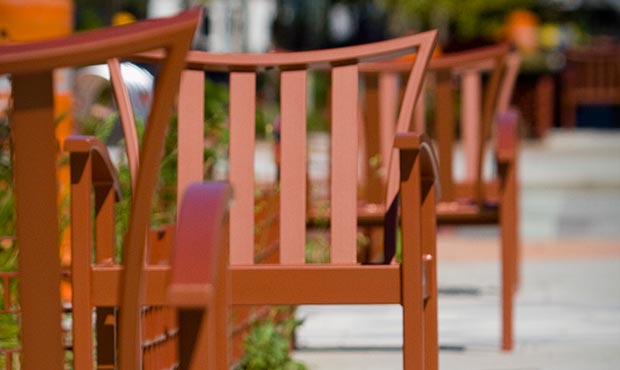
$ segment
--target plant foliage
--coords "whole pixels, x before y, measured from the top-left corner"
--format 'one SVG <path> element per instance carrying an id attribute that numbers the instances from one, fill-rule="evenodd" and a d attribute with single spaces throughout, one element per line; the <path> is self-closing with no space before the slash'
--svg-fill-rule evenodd
<path id="1" fill-rule="evenodd" d="M 494 35 L 503 22 L 506 14 L 514 9 L 523 8 L 530 8 L 536 4 L 536 0 L 470 0 L 466 1 L 456 0 L 388 0 L 389 4 L 394 7 L 396 13 L 404 13 L 419 20 L 423 25 L 422 29 L 435 28 L 433 22 L 439 18 L 448 19 L 454 31 L 454 35 L 461 40 L 470 40 L 476 38 L 487 38 Z"/>
<path id="2" fill-rule="evenodd" d="M 290 318 L 281 318 L 283 310 L 289 311 L 289 308 L 274 308 L 267 319 L 255 323 L 250 332 L 245 338 L 244 342 L 245 346 L 245 352 L 236 370 L 305 370 L 306 366 L 302 363 L 291 358 L 289 353 L 289 349 L 293 332 L 295 328 L 301 325 L 302 321 L 295 319 L 293 313 L 287 312 Z"/>

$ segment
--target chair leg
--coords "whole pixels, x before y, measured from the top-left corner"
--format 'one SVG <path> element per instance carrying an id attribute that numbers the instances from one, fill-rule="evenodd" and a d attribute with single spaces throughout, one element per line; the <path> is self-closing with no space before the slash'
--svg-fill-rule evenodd
<path id="1" fill-rule="evenodd" d="M 203 309 L 192 308 L 190 309 L 181 309 L 179 312 L 179 326 L 180 330 L 179 335 L 178 349 L 179 353 L 179 365 L 180 369 L 215 369 L 215 349 L 213 343 L 214 337 L 210 334 L 214 332 L 213 327 L 214 317 L 213 313 Z"/>
<path id="2" fill-rule="evenodd" d="M 115 308 L 111 307 L 98 307 L 96 310 L 96 334 L 97 342 L 96 346 L 97 360 L 97 364 L 98 368 L 114 368 L 117 344 L 116 331 L 117 327 L 116 323 L 117 319 L 117 313 Z"/>
<path id="3" fill-rule="evenodd" d="M 231 315 L 232 305 L 230 273 L 228 268 L 229 254 L 229 233 L 228 231 L 229 225 L 227 221 L 224 226 L 224 231 L 219 244 L 220 252 L 224 257 L 219 257 L 218 269 L 220 276 L 216 296 L 213 315 L 214 321 L 213 327 L 215 330 L 213 337 L 215 341 L 215 369 L 220 370 L 226 370 L 230 369 L 231 356 L 232 352 L 231 324 Z"/>
<path id="4" fill-rule="evenodd" d="M 214 323 L 215 327 L 214 339 L 216 343 L 215 348 L 215 369 L 220 370 L 226 370 L 230 369 L 230 364 L 232 348 L 231 349 L 232 339 L 229 334 L 230 332 L 228 309 L 229 310 L 231 306 L 225 305 L 225 306 L 216 307 L 213 315 L 216 322 Z"/>
<path id="5" fill-rule="evenodd" d="M 521 282 L 521 261 L 522 259 L 521 242 L 519 231 L 520 224 L 519 219 L 520 212 L 519 209 L 519 193 L 515 179 L 511 185 L 513 212 L 512 216 L 513 222 L 505 227 L 510 227 L 509 235 L 511 235 L 513 252 L 513 262 L 514 284 L 513 290 L 515 294 L 519 289 Z"/>
<path id="6" fill-rule="evenodd" d="M 513 253 L 511 245 L 512 243 L 506 241 L 505 238 L 502 234 L 502 316 L 502 350 L 511 350 L 513 345 L 512 330 L 512 317 L 513 305 L 514 283 L 513 265 L 512 256 Z"/>
<path id="7" fill-rule="evenodd" d="M 516 166 L 513 165 L 506 168 L 505 185 L 503 191 L 500 213 L 501 242 L 502 288 L 502 349 L 507 351 L 513 349 L 513 300 L 516 289 L 518 278 L 518 234 L 517 230 L 518 220 L 516 182 Z"/>
<path id="8" fill-rule="evenodd" d="M 402 241 L 401 284 L 401 302 L 403 310 L 403 370 L 424 369 L 424 359 L 425 355 L 424 342 L 424 304 L 422 244 L 423 217 L 421 200 L 420 161 L 415 152 L 411 151 L 401 151 L 401 188 L 400 201 L 402 213 L 401 218 Z M 407 166 L 402 164 L 409 164 L 411 173 L 406 172 Z"/>
<path id="9" fill-rule="evenodd" d="M 576 127 L 576 119 L 577 113 L 576 115 L 577 106 L 571 94 L 567 92 L 563 100 L 562 109 L 562 120 L 561 125 L 565 128 L 571 128 L 571 129 Z"/>
<path id="10" fill-rule="evenodd" d="M 426 340 L 419 334 L 424 332 L 424 315 L 422 307 L 423 305 L 421 298 L 421 289 L 413 289 L 415 284 L 406 284 L 407 280 L 411 281 L 411 279 L 403 278 L 403 295 L 408 295 L 408 298 L 403 297 L 403 302 L 402 306 L 403 312 L 403 370 L 410 370 L 426 369 L 424 365 L 425 359 L 425 350 L 423 342 Z M 407 268 L 403 264 L 403 269 Z"/>
<path id="11" fill-rule="evenodd" d="M 438 343 L 438 331 L 437 312 L 438 304 L 436 270 L 437 257 L 436 250 L 436 241 L 435 188 L 432 184 L 422 203 L 422 222 L 423 254 L 425 257 L 425 275 L 426 299 L 424 303 L 424 347 L 425 351 L 424 370 L 438 370 L 439 366 L 438 361 L 439 344 Z"/>

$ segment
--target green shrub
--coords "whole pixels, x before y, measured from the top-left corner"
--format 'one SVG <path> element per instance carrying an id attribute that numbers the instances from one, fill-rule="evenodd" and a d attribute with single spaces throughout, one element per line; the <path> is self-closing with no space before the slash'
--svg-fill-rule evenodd
<path id="1" fill-rule="evenodd" d="M 294 329 L 299 326 L 303 322 L 294 318 L 292 312 L 289 318 L 282 319 L 278 317 L 285 310 L 291 310 L 288 308 L 274 308 L 267 319 L 254 323 L 250 332 L 245 338 L 244 342 L 245 348 L 245 353 L 236 369 L 239 370 L 306 370 L 306 366 L 302 363 L 291 358 L 289 352 L 290 344 Z"/>

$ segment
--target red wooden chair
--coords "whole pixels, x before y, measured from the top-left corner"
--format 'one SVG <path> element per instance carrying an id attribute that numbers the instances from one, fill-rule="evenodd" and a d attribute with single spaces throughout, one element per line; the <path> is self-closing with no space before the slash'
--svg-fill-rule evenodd
<path id="1" fill-rule="evenodd" d="M 142 304 L 166 304 L 169 300 L 191 316 L 202 315 L 205 309 L 215 310 L 216 297 L 226 290 L 225 280 L 220 284 L 217 261 L 218 231 L 228 203 L 227 184 L 197 185 L 186 192 L 188 200 L 179 216 L 178 242 L 177 262 L 186 265 L 173 271 L 170 284 L 167 283 L 171 267 L 143 268 L 147 232 L 158 165 L 169 116 L 173 105 L 185 56 L 199 17 L 199 10 L 191 10 L 173 18 L 139 22 L 131 25 L 83 33 L 60 39 L 0 47 L 0 74 L 11 73 L 13 97 L 12 124 L 17 223 L 16 235 L 20 246 L 19 261 L 21 320 L 22 366 L 26 369 L 64 369 L 60 323 L 60 267 L 58 255 L 58 215 L 55 172 L 56 144 L 54 136 L 52 73 L 54 68 L 91 64 L 150 50 L 163 50 L 164 54 L 142 150 L 142 164 L 137 175 L 129 228 L 124 245 L 124 266 L 111 264 L 109 252 L 113 236 L 112 230 L 115 178 L 103 146 L 95 140 L 87 138 L 71 138 L 65 145 L 71 152 L 72 172 L 73 252 L 74 369 L 93 367 L 92 306 L 120 306 L 118 368 L 123 369 L 142 368 L 140 320 Z M 96 262 L 106 261 L 107 267 L 91 265 L 91 211 L 96 210 L 95 228 Z M 203 341 L 202 337 L 213 330 L 187 334 L 189 341 Z M 214 342 L 204 352 L 214 361 Z M 213 324 L 214 315 L 211 311 L 205 323 Z M 197 221 L 208 227 L 195 230 Z M 91 192 L 95 193 L 95 204 L 91 207 Z M 185 259 L 189 249 L 193 259 Z M 196 243 L 195 237 L 201 238 L 201 244 Z"/>
<path id="2" fill-rule="evenodd" d="M 437 207 L 438 224 L 497 224 L 501 229 L 502 301 L 502 349 L 512 349 L 512 317 L 513 297 L 518 277 L 518 238 L 517 115 L 508 109 L 519 65 L 517 54 L 510 54 L 507 45 L 498 45 L 432 58 L 424 92 L 430 91 L 434 121 L 426 125 L 425 94 L 417 107 L 414 126 L 419 130 L 431 134 L 438 152 L 441 197 Z M 388 158 L 391 149 L 385 139 L 404 129 L 396 126 L 395 110 L 399 97 L 399 80 L 407 63 L 397 62 L 365 64 L 361 68 L 366 77 L 365 104 L 370 107 L 364 119 L 366 126 L 366 165 L 370 166 L 372 157 Z M 367 168 L 364 181 L 367 206 L 360 208 L 360 221 L 367 224 L 375 224 L 376 202 L 385 191 L 387 162 L 383 159 L 377 168 Z M 461 144 L 464 156 L 465 172 L 462 178 L 456 178 L 453 161 L 456 146 L 457 118 L 460 123 Z M 490 179 L 482 175 L 489 137 L 495 138 L 495 173 Z M 371 241 L 376 239 L 376 229 L 371 234 Z M 460 113 L 455 110 L 460 106 Z"/>
<path id="3" fill-rule="evenodd" d="M 112 87 L 122 127 L 132 188 L 134 189 L 140 162 L 139 153 L 139 144 L 133 108 L 130 102 L 128 91 L 125 85 L 121 71 L 121 64 L 118 58 L 108 60 L 108 65 Z M 269 263 L 278 260 L 277 236 L 279 219 L 278 214 L 273 210 L 279 207 L 277 194 L 274 189 L 261 189 L 256 208 L 261 210 L 256 213 L 256 220 L 257 227 L 261 231 L 255 233 L 256 245 L 256 263 Z M 244 338 L 250 331 L 254 322 L 267 318 L 273 307 L 265 305 L 260 307 L 236 306 L 232 308 L 232 321 L 231 352 L 232 362 L 239 360 L 244 353 Z M 166 225 L 150 232 L 167 242 L 150 244 L 149 249 L 149 256 L 154 253 L 164 258 L 164 264 L 170 260 L 170 245 L 169 240 L 173 238 L 173 225 Z M 177 193 L 181 195 L 188 183 L 184 162 L 178 162 L 179 174 L 177 185 Z M 181 116 L 191 114 L 196 124 L 203 118 L 195 113 L 203 114 L 197 108 L 183 106 Z M 196 161 L 201 158 L 202 149 L 191 154 L 192 161 Z M 154 328 L 155 336 L 161 336 L 161 331 Z M 144 315 L 143 321 L 151 321 L 149 315 Z M 153 325 L 157 327 L 158 323 L 144 322 L 144 325 Z M 185 130 L 181 130 L 180 135 L 185 138 Z M 158 265 L 158 261 L 153 260 L 148 262 Z M 169 312 L 171 308 L 159 308 Z M 203 84 L 199 83 L 198 89 L 202 89 Z M 180 211 L 180 202 L 177 206 L 177 211 Z M 187 99 L 181 98 L 182 105 Z M 203 177 L 197 175 L 196 179 Z"/>
<path id="4" fill-rule="evenodd" d="M 420 368 L 437 369 L 437 349 L 435 263 L 435 167 L 433 150 L 424 136 L 405 130 L 397 135 L 393 143 L 395 169 L 394 193 L 386 200 L 393 211 L 399 210 L 403 241 L 402 261 L 378 266 L 359 265 L 356 260 L 357 123 L 359 63 L 380 58 L 389 58 L 417 51 L 419 56 L 410 66 L 410 74 L 399 117 L 402 126 L 411 121 L 415 102 L 435 40 L 435 31 L 383 42 L 339 49 L 277 54 L 215 54 L 193 51 L 188 54 L 187 67 L 182 79 L 179 103 L 178 183 L 180 187 L 189 182 L 202 179 L 203 99 L 196 91 L 203 91 L 204 71 L 227 72 L 230 80 L 230 180 L 236 197 L 230 211 L 230 251 L 231 304 L 364 304 L 397 303 L 403 305 L 404 323 L 404 363 L 406 369 Z M 280 70 L 281 155 L 279 263 L 255 264 L 254 245 L 254 220 L 255 192 L 254 169 L 256 84 L 257 74 L 266 69 Z M 331 260 L 325 264 L 305 264 L 306 227 L 306 77 L 309 69 L 327 68 L 331 71 L 332 143 L 330 222 Z M 386 217 L 389 229 L 396 233 L 397 217 Z M 219 369 L 226 369 L 230 365 L 223 355 L 217 358 Z M 225 346 L 228 330 L 222 330 L 218 344 Z M 154 61 L 158 54 L 141 55 L 140 60 Z M 218 354 L 228 353 L 226 347 L 219 347 Z"/>
<path id="5" fill-rule="evenodd" d="M 352 168 L 351 161 L 357 161 L 356 142 L 347 139 L 357 126 L 349 111 L 357 112 L 357 89 L 348 89 L 347 85 L 357 80 L 357 62 L 378 57 L 388 57 L 417 50 L 421 56 L 413 65 L 406 99 L 401 112 L 403 122 L 411 119 L 415 100 L 435 38 L 433 32 L 387 42 L 352 48 L 281 55 L 220 55 L 192 51 L 187 58 L 188 70 L 184 71 L 179 98 L 178 191 L 193 181 L 202 181 L 203 111 L 203 97 L 194 92 L 203 90 L 204 70 L 230 71 L 231 91 L 231 120 L 230 176 L 235 192 L 235 203 L 231 210 L 230 231 L 230 273 L 232 293 L 231 303 L 238 304 L 361 303 L 399 303 L 403 305 L 405 317 L 405 367 L 437 368 L 436 291 L 434 269 L 435 203 L 434 188 L 436 168 L 432 149 L 422 136 L 411 133 L 398 135 L 393 147 L 400 151 L 401 179 L 395 188 L 400 189 L 402 202 L 408 206 L 403 208 L 401 221 L 405 248 L 401 264 L 388 264 L 384 266 L 360 266 L 355 261 L 355 191 L 355 178 L 344 172 Z M 305 171 L 298 165 L 305 163 L 305 76 L 307 68 L 332 68 L 333 84 L 332 97 L 336 107 L 346 103 L 344 111 L 334 111 L 333 122 L 338 124 L 331 136 L 341 143 L 337 152 L 346 154 L 335 166 L 332 186 L 340 195 L 332 200 L 332 245 L 332 263 L 325 265 L 304 265 L 306 212 L 303 188 L 299 189 L 299 184 L 305 185 Z M 283 164 L 280 207 L 280 264 L 254 265 L 254 183 L 253 179 L 254 117 L 254 85 L 256 72 L 269 67 L 280 68 L 283 124 Z M 218 281 L 213 315 L 219 339 L 215 341 L 216 367 L 223 369 L 229 368 L 229 335 L 227 311 L 220 308 L 227 301 L 225 279 Z M 173 287 L 173 295 L 180 302 L 208 302 L 207 295 L 197 282 L 199 275 L 178 279 L 183 285 L 177 289 Z M 153 302 L 147 297 L 145 303 L 156 303 L 158 280 L 163 272 L 148 267 L 147 291 L 152 293 Z M 114 82 L 116 61 L 110 61 L 117 98 L 123 101 L 122 83 Z M 197 331 L 189 344 L 180 346 L 191 350 L 200 338 L 210 331 Z M 152 62 L 160 59 L 160 53 L 150 53 L 136 58 Z M 176 250 L 187 251 L 185 246 L 193 244 L 182 242 L 178 234 Z M 395 233 L 397 219 L 392 217 L 386 221 Z M 109 268 L 100 268 L 110 279 L 114 272 Z M 396 211 L 397 197 L 393 193 L 390 202 Z M 187 231 L 187 239 L 193 234 L 179 225 L 178 232 Z M 142 158 L 136 167 L 140 172 L 145 164 Z M 186 253 L 184 259 L 191 260 L 192 251 Z M 203 360 L 213 361 L 213 356 L 206 356 Z"/>
<path id="6" fill-rule="evenodd" d="M 586 47 L 569 49 L 566 53 L 566 67 L 562 74 L 562 127 L 575 128 L 576 122 L 577 108 L 582 105 L 620 105 L 620 46 L 612 44 L 600 44 Z"/>

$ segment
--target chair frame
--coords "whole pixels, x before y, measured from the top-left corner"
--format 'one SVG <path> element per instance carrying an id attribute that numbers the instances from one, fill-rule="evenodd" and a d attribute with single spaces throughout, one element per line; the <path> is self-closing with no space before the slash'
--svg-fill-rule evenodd
<path id="1" fill-rule="evenodd" d="M 141 368 L 139 319 L 141 305 L 167 302 L 166 281 L 170 268 L 143 267 L 150 209 L 168 116 L 183 65 L 189 69 L 181 79 L 178 189 L 185 189 L 191 181 L 202 181 L 202 135 L 194 135 L 202 126 L 202 116 L 192 89 L 201 84 L 204 69 L 230 70 L 231 96 L 231 182 L 235 192 L 235 202 L 230 211 L 230 254 L 213 248 L 219 244 L 217 233 L 192 226 L 206 213 L 212 212 L 216 220 L 224 218 L 229 191 L 225 185 L 214 185 L 212 197 L 207 186 L 189 187 L 180 213 L 174 264 L 169 300 L 184 308 L 189 320 L 196 319 L 196 308 L 212 310 L 203 322 L 215 326 L 214 334 L 206 328 L 189 335 L 188 358 L 205 361 L 220 369 L 228 369 L 228 308 L 229 304 L 374 303 L 398 303 L 403 306 L 404 346 L 403 351 L 405 368 L 437 369 L 437 334 L 435 258 L 435 199 L 437 171 L 433 149 L 425 136 L 407 130 L 396 135 L 394 141 L 395 191 L 388 203 L 394 211 L 400 202 L 403 247 L 402 262 L 377 266 L 357 265 L 355 256 L 356 200 L 356 176 L 350 163 L 357 160 L 357 146 L 348 139 L 356 129 L 357 89 L 358 63 L 379 57 L 390 58 L 417 50 L 419 59 L 413 64 L 399 118 L 399 126 L 408 126 L 436 37 L 435 31 L 384 42 L 341 49 L 274 55 L 220 55 L 192 51 L 183 62 L 185 49 L 180 46 L 189 43 L 198 12 L 191 11 L 176 18 L 127 26 L 123 31 L 135 30 L 142 37 L 128 38 L 129 32 L 104 30 L 89 36 L 77 35 L 69 39 L 83 44 L 66 60 L 52 59 L 67 54 L 65 42 L 50 41 L 52 53 L 32 57 L 53 65 L 38 64 L 37 69 L 110 60 L 111 47 L 117 57 L 163 46 L 167 52 L 157 84 L 153 105 L 140 155 L 130 220 L 124 251 L 125 266 L 94 267 L 90 269 L 91 287 L 91 304 L 102 306 L 121 305 L 119 369 Z M 269 67 L 279 68 L 282 77 L 283 163 L 280 211 L 282 215 L 280 265 L 253 265 L 253 160 L 254 130 L 254 101 L 255 72 Z M 308 68 L 323 68 L 327 64 L 332 70 L 332 114 L 335 161 L 332 162 L 332 252 L 330 265 L 304 265 L 304 240 L 306 221 L 305 201 L 299 190 L 305 188 L 304 152 L 305 124 L 305 73 Z M 37 76 L 21 75 L 37 63 L 18 64 L 12 57 L 22 51 L 18 48 L 0 57 L 0 71 L 16 72 L 14 117 L 23 112 L 24 91 L 36 86 Z M 74 163 L 85 156 L 91 179 L 98 180 L 93 169 L 101 167 L 110 172 L 99 143 L 78 138 L 68 144 L 74 153 Z M 18 203 L 18 239 L 36 223 L 47 226 L 47 242 L 57 235 L 56 214 L 35 217 L 31 209 Z M 14 135 L 21 138 L 15 154 L 19 160 L 25 152 L 40 153 L 27 138 L 37 130 L 27 130 L 22 118 Z M 225 258 L 203 271 L 185 267 L 192 262 L 214 259 L 217 253 L 229 258 L 226 272 L 221 271 Z M 31 178 L 16 171 L 16 183 L 22 197 L 32 202 L 31 192 L 21 190 L 34 183 Z M 50 84 L 43 101 L 46 122 L 51 122 L 51 74 L 47 71 L 41 80 Z M 41 368 L 35 364 L 32 344 L 37 341 L 30 336 L 24 339 L 24 357 L 30 359 L 27 368 Z M 53 160 L 38 158 L 49 176 L 43 180 L 54 180 Z M 150 32 L 149 24 L 162 27 L 175 34 L 169 38 Z M 52 131 L 48 124 L 46 134 L 34 137 L 53 146 Z M 162 52 L 133 57 L 162 61 Z M 119 43 L 101 41 L 109 32 L 119 36 Z M 84 203 L 89 188 L 97 188 L 97 181 L 80 189 Z M 198 348 L 204 339 L 213 338 L 205 354 Z M 395 232 L 398 218 L 387 217 L 388 228 Z M 50 201 L 55 194 L 48 185 L 46 196 L 34 199 Z M 101 183 L 110 195 L 113 175 Z M 196 240 L 203 240 L 212 248 L 196 249 Z M 32 307 L 30 303 L 24 312 L 32 326 Z M 33 269 L 22 270 L 32 284 Z M 75 271 L 83 277 L 87 271 L 81 265 Z M 35 109 L 27 117 L 35 120 L 39 112 Z M 48 267 L 45 277 L 50 277 L 57 273 Z M 200 369 L 198 362 L 185 362 Z M 16 170 L 24 167 L 23 163 L 16 163 Z M 188 117 L 201 119 L 192 124 Z M 13 71 L 19 65 L 26 69 Z"/>
<path id="2" fill-rule="evenodd" d="M 561 117 L 562 126 L 568 128 L 575 128 L 577 124 L 577 108 L 582 105 L 620 105 L 620 64 L 619 60 L 620 54 L 620 46 L 613 44 L 601 44 L 586 47 L 567 49 L 566 54 L 566 67 L 562 74 L 562 91 L 561 98 L 562 108 Z"/>
<path id="3" fill-rule="evenodd" d="M 199 10 L 193 9 L 175 17 L 141 22 L 125 26 L 75 34 L 68 37 L 31 43 L 0 46 L 0 73 L 10 73 L 12 77 L 13 108 L 11 116 L 14 156 L 13 160 L 17 219 L 16 236 L 19 241 L 20 297 L 22 322 L 21 331 L 23 362 L 24 369 L 62 369 L 64 361 L 61 339 L 60 316 L 60 266 L 58 254 L 58 216 L 55 161 L 57 147 L 54 132 L 52 73 L 54 69 L 103 62 L 112 57 L 121 57 L 155 49 L 165 49 L 165 57 L 158 80 L 142 153 L 144 162 L 138 175 L 136 196 L 132 205 L 132 215 L 125 245 L 125 268 L 121 274 L 125 282 L 120 293 L 121 311 L 119 369 L 135 369 L 141 367 L 139 317 L 144 295 L 144 277 L 142 266 L 147 225 L 156 177 L 156 171 L 169 115 L 171 111 L 184 59 L 200 14 Z M 82 366 L 91 367 L 87 360 Z"/>
<path id="4" fill-rule="evenodd" d="M 435 119 L 433 123 L 438 154 L 441 197 L 437 210 L 438 223 L 455 225 L 472 224 L 499 224 L 501 231 L 502 349 L 509 350 L 513 348 L 512 319 L 513 296 L 518 284 L 519 246 L 518 223 L 518 181 L 517 177 L 518 155 L 518 115 L 508 107 L 517 76 L 520 59 L 515 53 L 509 53 L 509 46 L 500 44 L 433 58 L 429 64 L 429 76 L 434 77 Z M 386 63 L 372 63 L 361 66 L 368 79 L 374 77 L 378 81 L 369 84 L 365 96 L 371 114 L 364 117 L 366 125 L 366 163 L 370 163 L 370 157 L 379 153 L 382 158 L 388 158 L 390 149 L 385 139 L 402 129 L 396 127 L 394 109 L 399 98 L 398 78 L 407 67 L 404 61 L 393 61 Z M 460 79 L 462 100 L 460 116 L 466 168 L 465 180 L 457 182 L 453 178 L 453 153 L 455 142 L 454 125 L 456 116 L 454 99 L 455 81 L 456 77 Z M 360 209 L 360 221 L 368 225 L 377 225 L 375 202 L 384 194 L 387 178 L 366 176 L 367 198 L 369 205 Z M 491 136 L 496 137 L 495 148 L 497 175 L 493 180 L 484 179 L 482 173 L 487 140 Z M 423 133 L 426 129 L 425 114 L 425 88 L 416 107 L 414 122 L 415 129 Z M 482 74 L 490 71 L 485 90 L 482 89 Z M 379 173 L 386 173 L 387 163 L 384 159 Z"/>
<path id="5" fill-rule="evenodd" d="M 277 304 L 396 303 L 404 306 L 404 368 L 437 369 L 437 342 L 435 260 L 435 196 L 436 164 L 433 150 L 424 136 L 404 129 L 394 140 L 395 191 L 388 203 L 400 206 L 404 250 L 401 262 L 375 266 L 358 265 L 356 259 L 356 179 L 357 143 L 349 138 L 356 137 L 358 104 L 357 83 L 360 63 L 381 58 L 391 58 L 417 51 L 420 59 L 413 63 L 399 119 L 403 126 L 412 119 L 415 103 L 436 38 L 435 31 L 377 43 L 344 48 L 304 52 L 261 54 L 218 54 L 196 51 L 188 53 L 179 95 L 178 188 L 183 188 L 188 183 L 202 180 L 203 114 L 203 97 L 195 91 L 203 91 L 204 71 L 226 72 L 230 79 L 230 181 L 236 197 L 230 211 L 230 251 L 229 262 L 231 305 Z M 281 120 L 280 243 L 279 264 L 254 264 L 254 138 L 256 73 L 274 68 L 280 72 Z M 331 69 L 332 143 L 332 160 L 331 203 L 331 262 L 327 264 L 305 264 L 306 198 L 306 124 L 306 76 L 308 69 Z M 228 369 L 227 344 L 228 330 L 219 331 L 217 369 Z M 159 53 L 146 53 L 135 57 L 139 61 L 153 62 L 159 59 Z M 397 220 L 391 216 L 391 229 L 395 232 Z"/>

